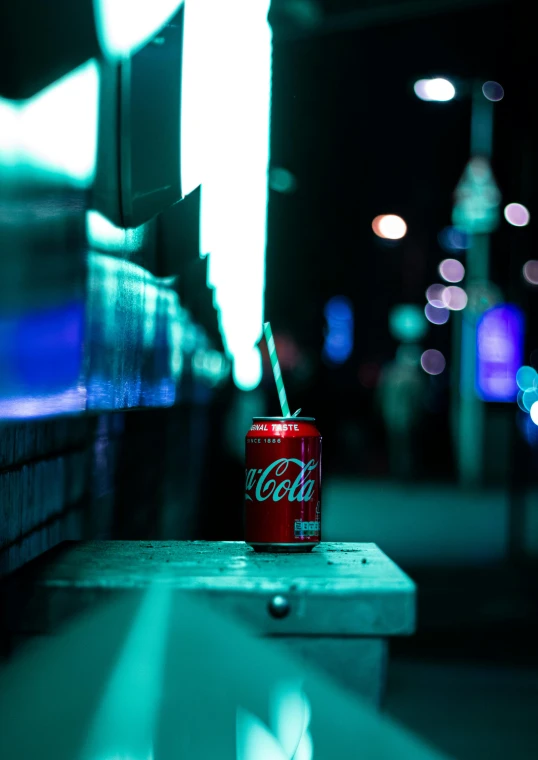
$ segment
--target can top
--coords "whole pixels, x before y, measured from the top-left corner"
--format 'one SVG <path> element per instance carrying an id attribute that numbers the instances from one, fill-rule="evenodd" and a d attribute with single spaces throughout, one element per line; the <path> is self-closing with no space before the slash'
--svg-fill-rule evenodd
<path id="1" fill-rule="evenodd" d="M 253 417 L 253 421 L 279 421 L 283 422 L 300 421 L 315 422 L 315 417 L 306 417 L 302 416 L 292 417 L 287 417 L 257 416 Z"/>

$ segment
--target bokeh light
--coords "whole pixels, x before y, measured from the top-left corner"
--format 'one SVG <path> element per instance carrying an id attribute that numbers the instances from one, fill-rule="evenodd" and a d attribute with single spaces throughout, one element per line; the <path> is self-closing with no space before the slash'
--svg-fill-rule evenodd
<path id="1" fill-rule="evenodd" d="M 393 308 L 389 315 L 389 325 L 392 336 L 397 340 L 404 342 L 414 342 L 419 340 L 425 335 L 428 328 L 428 324 L 420 307 L 413 304 L 401 304 Z"/>
<path id="2" fill-rule="evenodd" d="M 272 167 L 269 172 L 269 186 L 271 190 L 285 194 L 288 194 L 294 192 L 297 186 L 296 180 L 293 174 L 285 168 L 279 167 Z"/>
<path id="3" fill-rule="evenodd" d="M 465 291 L 461 287 L 454 285 L 446 287 L 443 293 L 443 304 L 449 309 L 455 311 L 463 310 L 467 304 L 468 299 Z"/>
<path id="4" fill-rule="evenodd" d="M 446 290 L 446 286 L 439 284 L 431 284 L 426 291 L 426 297 L 428 301 L 433 307 L 438 308 L 445 308 L 445 304 L 443 298 L 444 291 Z"/>
<path id="5" fill-rule="evenodd" d="M 448 253 L 458 253 L 468 248 L 469 244 L 469 238 L 466 232 L 453 226 L 446 226 L 438 235 L 438 241 L 441 247 Z"/>
<path id="6" fill-rule="evenodd" d="M 504 209 L 504 215 L 506 220 L 513 226 L 522 227 L 528 225 L 530 218 L 530 214 L 527 208 L 523 205 L 519 203 L 509 203 Z"/>
<path id="7" fill-rule="evenodd" d="M 524 265 L 522 270 L 523 276 L 527 282 L 533 285 L 538 285 L 538 260 L 528 260 Z"/>
<path id="8" fill-rule="evenodd" d="M 503 99 L 504 95 L 504 90 L 502 86 L 497 82 L 493 81 L 486 81 L 482 87 L 482 91 L 485 97 L 490 101 L 497 102 Z"/>
<path id="9" fill-rule="evenodd" d="M 535 388 L 529 388 L 523 392 L 522 400 L 523 404 L 527 411 L 530 411 L 532 407 L 538 400 L 538 390 Z"/>
<path id="10" fill-rule="evenodd" d="M 532 367 L 526 365 L 519 368 L 516 374 L 516 382 L 519 388 L 523 391 L 530 389 L 535 387 L 535 381 L 538 377 L 536 370 Z"/>
<path id="11" fill-rule="evenodd" d="M 345 321 L 353 319 L 353 308 L 351 300 L 345 296 L 335 296 L 326 303 L 324 310 L 324 314 L 328 321 L 338 320 Z"/>
<path id="12" fill-rule="evenodd" d="M 532 422 L 536 425 L 538 425 L 538 401 L 532 404 L 530 411 L 530 415 Z"/>
<path id="13" fill-rule="evenodd" d="M 428 349 L 421 355 L 421 365 L 425 372 L 431 375 L 437 375 L 442 373 L 447 365 L 443 354 L 439 351 L 435 349 Z"/>
<path id="14" fill-rule="evenodd" d="M 471 312 L 475 314 L 481 314 L 498 304 L 502 303 L 502 293 L 500 289 L 490 281 L 482 280 L 470 282 L 466 289 L 468 300 L 468 307 Z"/>
<path id="15" fill-rule="evenodd" d="M 481 400 L 491 402 L 512 402 L 516 400 L 518 391 L 517 375 L 523 360 L 524 316 L 521 310 L 513 304 L 504 303 L 495 306 L 482 313 L 476 324 L 476 362 L 475 389 Z"/>
<path id="16" fill-rule="evenodd" d="M 431 324 L 439 325 L 444 324 L 449 320 L 450 312 L 447 308 L 435 306 L 430 303 L 426 304 L 424 311 L 426 317 Z"/>
<path id="17" fill-rule="evenodd" d="M 452 100 L 456 93 L 454 85 L 449 80 L 442 78 L 434 78 L 430 79 L 421 79 L 414 83 L 414 91 L 417 97 L 424 101 L 446 102 Z"/>
<path id="18" fill-rule="evenodd" d="M 523 412 L 528 413 L 528 411 L 524 405 L 523 402 L 523 397 L 524 391 L 520 390 L 519 389 L 517 396 L 517 403 L 519 407 Z"/>
<path id="19" fill-rule="evenodd" d="M 353 350 L 354 336 L 354 321 L 353 306 L 351 300 L 345 296 L 335 296 L 328 301 L 323 309 L 327 325 L 325 332 L 325 338 L 322 355 L 325 362 L 330 365 L 340 365 L 349 359 Z"/>
<path id="20" fill-rule="evenodd" d="M 372 229 L 377 236 L 385 239 L 394 240 L 398 240 L 404 237 L 407 231 L 407 226 L 404 220 L 399 216 L 390 214 L 376 216 L 372 223 Z"/>
<path id="21" fill-rule="evenodd" d="M 458 283 L 465 277 L 465 269 L 462 263 L 455 259 L 444 259 L 439 266 L 439 273 L 444 280 L 451 283 Z"/>

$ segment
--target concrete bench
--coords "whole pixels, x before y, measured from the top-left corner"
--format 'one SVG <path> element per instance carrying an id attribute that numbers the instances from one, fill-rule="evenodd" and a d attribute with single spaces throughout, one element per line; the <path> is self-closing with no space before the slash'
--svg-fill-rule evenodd
<path id="1" fill-rule="evenodd" d="M 312 662 L 342 684 L 376 705 L 380 703 L 385 679 L 388 636 L 412 634 L 415 623 L 415 585 L 374 543 L 321 543 L 311 554 L 293 555 L 258 554 L 242 542 L 162 541 L 93 541 L 88 542 L 67 542 L 48 552 L 9 577 L 3 586 L 5 623 L 13 637 L 54 633 L 60 624 L 106 597 L 158 583 L 207 599 L 211 607 L 244 619 L 260 636 L 278 639 L 295 655 Z"/>

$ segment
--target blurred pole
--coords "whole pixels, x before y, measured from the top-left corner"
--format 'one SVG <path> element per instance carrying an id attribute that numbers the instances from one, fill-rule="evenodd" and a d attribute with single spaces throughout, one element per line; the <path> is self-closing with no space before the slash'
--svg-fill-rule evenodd
<path id="1" fill-rule="evenodd" d="M 476 324 L 479 315 L 467 308 L 461 313 L 453 314 L 456 318 L 453 333 L 453 355 L 457 356 L 460 351 L 459 380 L 459 389 L 454 388 L 454 397 L 460 399 L 457 414 L 457 454 L 460 483 L 465 486 L 472 487 L 480 485 L 484 470 L 484 450 L 485 406 L 476 393 Z M 471 158 L 479 157 L 491 159 L 493 139 L 493 103 L 484 97 L 480 80 L 473 83 L 471 118 L 471 141 L 470 148 Z M 472 233 L 470 237 L 470 243 L 467 253 L 467 283 L 469 288 L 480 281 L 487 281 L 489 274 L 489 258 L 490 242 L 488 233 Z M 459 378 L 454 377 L 456 385 Z"/>

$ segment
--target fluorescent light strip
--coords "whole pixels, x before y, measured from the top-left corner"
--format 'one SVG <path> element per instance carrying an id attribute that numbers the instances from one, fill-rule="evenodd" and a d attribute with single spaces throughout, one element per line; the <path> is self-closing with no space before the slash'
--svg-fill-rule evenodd
<path id="1" fill-rule="evenodd" d="M 94 181 L 97 146 L 99 87 L 99 70 L 96 62 L 92 60 L 71 72 L 30 99 L 21 103 L 0 100 L 0 119 L 3 127 L 0 133 L 0 166 L 8 167 L 23 171 L 30 169 L 43 173 L 50 180 L 68 181 L 72 186 L 87 187 Z"/>
<path id="2" fill-rule="evenodd" d="M 233 374 L 237 386 L 246 390 L 255 388 L 261 380 L 261 359 L 257 345 L 262 333 L 265 280 L 265 263 L 272 50 L 271 31 L 267 21 L 269 0 L 185 0 L 185 16 L 182 103 L 182 184 L 186 194 L 202 184 L 201 235 L 201 256 L 209 254 L 208 285 L 215 289 L 214 297 L 226 351 L 233 360 Z"/>
<path id="3" fill-rule="evenodd" d="M 98 34 L 101 46 L 107 56 L 114 59 L 130 56 L 142 47 L 163 27 L 182 5 L 183 0 L 94 0 L 94 10 Z"/>

